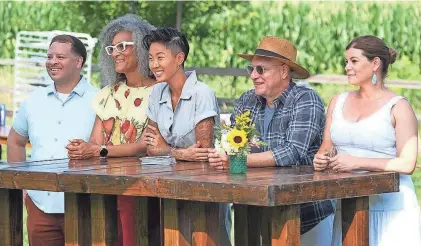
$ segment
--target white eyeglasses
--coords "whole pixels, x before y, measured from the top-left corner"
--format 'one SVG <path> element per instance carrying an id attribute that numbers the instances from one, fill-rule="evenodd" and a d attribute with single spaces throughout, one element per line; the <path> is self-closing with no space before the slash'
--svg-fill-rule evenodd
<path id="1" fill-rule="evenodd" d="M 114 49 L 118 52 L 120 53 L 125 51 L 126 50 L 126 46 L 130 45 L 134 45 L 134 42 L 131 42 L 123 41 L 113 46 L 106 46 L 105 49 L 108 55 L 112 55 Z"/>

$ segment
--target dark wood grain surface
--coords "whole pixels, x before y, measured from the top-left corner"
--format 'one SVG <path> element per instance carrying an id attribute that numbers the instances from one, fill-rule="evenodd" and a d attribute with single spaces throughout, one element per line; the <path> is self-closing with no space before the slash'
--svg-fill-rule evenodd
<path id="1" fill-rule="evenodd" d="M 70 160 L 66 159 L 19 163 L 13 164 L 0 164 L 0 188 L 19 189 L 31 189 L 80 193 L 144 196 L 195 201 L 216 202 L 231 202 L 237 204 L 243 204 L 265 206 L 275 206 L 302 203 L 319 200 L 349 198 L 398 191 L 399 177 L 398 173 L 384 172 L 339 173 L 325 172 L 314 172 L 312 166 L 300 166 L 276 168 L 249 168 L 247 175 L 230 175 L 227 170 L 215 170 L 205 162 L 199 163 L 180 162 L 172 166 L 150 165 L 141 165 L 139 158 L 110 158 L 106 160 L 91 159 L 87 160 Z"/>

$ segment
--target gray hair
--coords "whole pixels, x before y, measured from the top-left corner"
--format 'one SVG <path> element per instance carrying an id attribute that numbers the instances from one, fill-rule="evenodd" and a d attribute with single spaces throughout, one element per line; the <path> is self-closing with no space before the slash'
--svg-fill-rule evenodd
<path id="1" fill-rule="evenodd" d="M 132 38 L 134 43 L 133 50 L 141 75 L 145 77 L 149 76 L 149 67 L 148 60 L 149 56 L 148 51 L 143 47 L 142 42 L 143 39 L 150 31 L 155 29 L 155 27 L 144 20 L 133 14 L 127 14 L 112 21 L 103 29 L 100 35 L 101 48 L 100 55 L 100 64 L 102 85 L 107 85 L 117 83 L 126 80 L 126 75 L 115 72 L 115 65 L 112 57 L 107 54 L 105 50 L 106 46 L 112 45 L 112 40 L 117 33 L 127 31 L 132 33 Z"/>

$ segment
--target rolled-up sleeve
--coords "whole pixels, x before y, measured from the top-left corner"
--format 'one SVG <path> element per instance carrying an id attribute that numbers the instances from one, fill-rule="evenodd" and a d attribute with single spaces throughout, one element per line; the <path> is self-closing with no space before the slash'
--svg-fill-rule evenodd
<path id="1" fill-rule="evenodd" d="M 219 108 L 215 94 L 210 88 L 206 87 L 206 88 L 199 91 L 196 96 L 195 109 L 195 116 L 194 121 L 196 126 L 200 121 L 201 121 L 207 118 L 213 117 L 215 118 L 215 122 L 219 124 Z"/>
<path id="2" fill-rule="evenodd" d="M 160 85 L 155 85 L 150 94 L 148 103 L 148 107 L 146 111 L 146 114 L 149 119 L 155 122 L 157 122 L 158 115 L 158 109 L 160 97 L 158 96 L 160 93 L 159 88 L 162 88 L 158 86 Z"/>
<path id="3" fill-rule="evenodd" d="M 91 104 L 93 109 L 97 116 L 101 119 L 105 119 L 104 112 L 104 106 L 108 99 L 109 93 L 109 86 L 106 86 L 98 92 L 92 101 L 92 103 Z"/>
<path id="4" fill-rule="evenodd" d="M 12 127 L 18 134 L 24 137 L 28 137 L 28 122 L 27 107 L 27 103 L 26 101 L 21 104 L 19 109 L 14 119 Z"/>
<path id="5" fill-rule="evenodd" d="M 299 163 L 302 158 L 308 155 L 308 150 L 317 137 L 320 132 L 323 131 L 324 123 L 324 108 L 322 103 L 315 92 L 310 91 L 297 98 L 296 100 L 293 114 L 286 132 L 286 138 L 283 144 L 281 144 L 274 148 L 272 150 L 277 166 L 287 166 L 301 164 Z"/>

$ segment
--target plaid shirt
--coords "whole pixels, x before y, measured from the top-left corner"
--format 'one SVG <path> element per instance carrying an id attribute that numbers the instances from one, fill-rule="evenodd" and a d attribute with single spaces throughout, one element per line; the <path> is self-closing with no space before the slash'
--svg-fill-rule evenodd
<path id="1" fill-rule="evenodd" d="M 307 165 L 311 165 L 315 154 L 321 145 L 325 121 L 325 113 L 323 104 L 319 96 L 311 89 L 294 85 L 296 84 L 290 81 L 290 85 L 274 102 L 275 111 L 272 119 L 268 127 L 265 142 L 268 143 L 256 152 L 272 151 L 277 166 Z M 231 122 L 234 122 L 234 116 L 249 110 L 251 114 L 252 121 L 255 125 L 258 132 L 263 133 L 266 102 L 264 98 L 255 94 L 255 90 L 253 89 L 242 94 L 235 104 L 234 113 L 231 117 Z M 307 232 L 325 218 L 333 213 L 334 209 L 330 200 L 301 204 L 301 234 Z"/>

